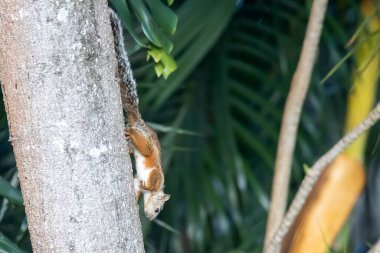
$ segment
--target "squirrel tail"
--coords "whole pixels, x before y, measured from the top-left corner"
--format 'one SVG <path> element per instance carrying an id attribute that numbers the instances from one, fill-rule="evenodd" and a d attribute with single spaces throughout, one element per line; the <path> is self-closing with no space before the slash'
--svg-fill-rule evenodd
<path id="1" fill-rule="evenodd" d="M 115 51 L 117 59 L 118 67 L 118 75 L 119 81 L 122 100 L 122 105 L 125 112 L 127 113 L 129 124 L 134 124 L 134 122 L 141 120 L 141 116 L 139 112 L 138 107 L 139 102 L 137 92 L 136 83 L 133 77 L 130 65 L 125 49 L 123 39 L 123 34 L 122 29 L 121 22 L 116 13 L 110 8 L 110 17 L 111 23 L 114 39 Z"/>

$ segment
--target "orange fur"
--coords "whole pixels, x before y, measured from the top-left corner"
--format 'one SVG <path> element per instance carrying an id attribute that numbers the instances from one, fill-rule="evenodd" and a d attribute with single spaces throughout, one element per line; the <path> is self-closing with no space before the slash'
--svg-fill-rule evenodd
<path id="1" fill-rule="evenodd" d="M 150 173 L 147 182 L 149 190 L 148 188 L 148 190 L 152 192 L 158 191 L 160 189 L 162 180 L 162 172 L 155 168 L 153 169 L 152 169 Z"/>
<path id="2" fill-rule="evenodd" d="M 110 10 L 110 17 L 111 25 L 114 37 L 115 51 L 117 59 L 117 70 L 116 74 L 119 80 L 123 108 L 128 117 L 129 126 L 126 128 L 125 134 L 129 147 L 129 153 L 135 155 L 136 166 L 136 176 L 134 180 L 134 185 L 137 201 L 141 193 L 143 193 L 144 199 L 144 211 L 147 218 L 151 220 L 155 218 L 162 209 L 164 204 L 171 196 L 163 192 L 164 184 L 164 176 L 162 171 L 161 156 L 161 147 L 156 133 L 144 121 L 141 117 L 138 107 L 138 96 L 136 87 L 136 83 L 133 77 L 127 55 L 124 48 L 123 36 L 121 22 L 117 15 L 114 11 Z"/>
<path id="3" fill-rule="evenodd" d="M 157 144 L 158 141 L 156 135 L 151 136 L 147 133 L 136 128 L 129 128 L 126 130 L 126 134 L 127 138 L 130 138 L 134 146 L 142 155 L 146 157 L 145 162 L 145 167 L 148 168 L 156 167 L 161 170 L 160 152 L 159 147 Z"/>

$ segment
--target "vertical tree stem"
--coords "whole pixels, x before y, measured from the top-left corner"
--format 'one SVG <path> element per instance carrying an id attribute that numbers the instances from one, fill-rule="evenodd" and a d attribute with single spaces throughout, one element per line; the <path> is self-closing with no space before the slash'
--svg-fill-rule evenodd
<path id="1" fill-rule="evenodd" d="M 288 189 L 294 151 L 298 127 L 302 108 L 309 85 L 312 71 L 315 60 L 328 1 L 326 0 L 314 0 L 312 7 L 300 57 L 297 68 L 293 77 L 289 93 L 284 110 L 275 164 L 275 171 L 272 188 L 271 204 L 267 224 L 265 240 L 265 249 L 273 235 L 278 228 L 283 218 L 286 208 L 288 196 Z"/>
<path id="2" fill-rule="evenodd" d="M 48 1 L 42 0 L 0 0 L 0 75 L 12 143 L 16 159 L 32 243 L 33 252 L 143 252 L 144 248 L 138 210 L 133 192 L 132 171 L 124 135 L 124 123 L 119 86 L 115 76 L 116 70 L 116 61 L 108 9 L 106 0 L 67 1 L 63 0 Z"/>

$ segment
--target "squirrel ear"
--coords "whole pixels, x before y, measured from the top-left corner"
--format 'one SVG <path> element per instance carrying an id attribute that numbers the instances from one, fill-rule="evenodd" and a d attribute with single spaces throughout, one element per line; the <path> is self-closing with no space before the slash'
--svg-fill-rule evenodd
<path id="1" fill-rule="evenodd" d="M 167 201 L 170 199 L 170 195 L 168 194 L 164 194 L 161 198 L 162 200 L 166 202 Z"/>

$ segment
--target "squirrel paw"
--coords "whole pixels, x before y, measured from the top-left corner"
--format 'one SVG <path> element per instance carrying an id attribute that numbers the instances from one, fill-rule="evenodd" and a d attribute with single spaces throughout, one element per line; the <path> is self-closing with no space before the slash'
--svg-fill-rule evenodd
<path id="1" fill-rule="evenodd" d="M 126 139 L 130 139 L 130 134 L 131 136 L 130 132 L 130 128 L 126 128 L 124 131 L 124 134 Z"/>
<path id="2" fill-rule="evenodd" d="M 134 146 L 130 139 L 127 139 L 128 148 L 130 156 L 132 154 L 134 154 L 135 147 Z"/>
<path id="3" fill-rule="evenodd" d="M 134 150 L 135 148 L 132 142 L 131 136 L 129 130 L 129 128 L 126 128 L 124 134 L 125 134 L 125 138 L 127 142 L 128 147 L 128 151 L 130 155 L 133 154 L 134 154 Z"/>
<path id="4" fill-rule="evenodd" d="M 147 191 L 149 190 L 145 182 L 141 180 L 140 183 L 140 189 Z"/>
<path id="5" fill-rule="evenodd" d="M 141 193 L 140 182 L 138 179 L 139 178 L 134 178 L 134 186 L 135 192 L 136 200 L 137 202 Z"/>

